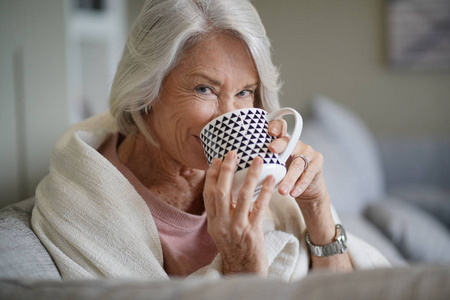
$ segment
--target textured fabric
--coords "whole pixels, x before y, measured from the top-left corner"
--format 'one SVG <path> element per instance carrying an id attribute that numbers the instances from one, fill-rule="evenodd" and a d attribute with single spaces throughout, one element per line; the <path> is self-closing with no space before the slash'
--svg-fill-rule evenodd
<path id="1" fill-rule="evenodd" d="M 186 276 L 211 263 L 218 252 L 214 242 L 207 232 L 207 226 L 206 211 L 201 215 L 195 215 L 187 213 L 172 206 L 166 203 L 146 188 L 127 167 L 120 162 L 117 153 L 117 148 L 119 140 L 119 133 L 115 133 L 100 147 L 99 152 L 113 164 L 126 178 L 132 185 L 147 204 L 154 220 L 160 238 L 164 260 L 164 270 L 171 276 Z"/>
<path id="2" fill-rule="evenodd" d="M 231 277 L 220 280 L 181 280 L 149 282 L 145 281 L 102 280 L 80 281 L 42 281 L 36 282 L 13 280 L 0 280 L 0 299 L 14 299 L 18 300 L 27 299 L 41 300 L 54 299 L 73 299 L 86 300 L 90 299 L 125 300 L 133 299 L 182 300 L 225 300 L 234 299 L 257 300 L 292 300 L 296 299 L 309 300 L 344 300 L 353 299 L 376 300 L 447 300 L 450 294 L 450 266 L 416 266 L 411 268 L 381 269 L 365 271 L 360 271 L 348 274 L 320 273 L 313 274 L 301 280 L 288 283 L 273 279 L 262 279 L 257 277 L 239 276 Z"/>
<path id="3" fill-rule="evenodd" d="M 308 122 L 305 122 L 305 128 L 301 139 L 310 144 L 318 151 L 322 152 L 325 158 L 324 175 L 330 193 L 333 197 L 333 203 L 338 211 L 361 212 L 367 203 L 379 197 L 385 193 L 384 176 L 376 142 L 373 136 L 358 116 L 346 108 L 323 96 L 317 96 L 312 103 L 312 109 L 313 119 L 317 122 L 312 124 L 315 128 L 310 129 L 314 132 L 308 132 Z"/>
<path id="4" fill-rule="evenodd" d="M 400 251 L 408 260 L 439 263 L 444 262 L 450 263 L 450 233 L 444 225 L 431 215 L 424 211 L 419 209 L 412 205 L 402 201 L 397 200 L 393 198 L 389 200 L 372 204 L 368 207 L 365 214 L 368 219 L 385 233 L 385 234 L 397 247 Z"/>
<path id="5" fill-rule="evenodd" d="M 125 177 L 96 150 L 115 131 L 113 118 L 107 113 L 90 119 L 75 126 L 65 133 L 57 143 L 52 154 L 49 174 L 40 183 L 36 191 L 36 202 L 32 216 L 33 229 L 54 259 L 64 279 L 70 279 L 114 277 L 161 280 L 169 278 L 163 267 L 163 258 L 161 246 L 156 227 L 150 212 L 143 200 Z M 273 230 L 267 231 L 265 235 L 269 262 L 269 276 L 291 281 L 304 276 L 308 273 L 309 259 L 303 236 L 306 229 L 299 208 L 291 197 L 273 196 L 270 206 Z M 389 265 L 386 259 L 371 246 L 350 235 L 348 243 L 350 255 L 355 268 L 370 268 Z M 220 278 L 222 268 L 221 258 L 219 254 L 209 266 L 203 268 L 191 275 L 209 278 Z"/>
<path id="6" fill-rule="evenodd" d="M 0 278 L 42 279 L 59 279 L 61 278 L 57 269 L 49 254 L 31 229 L 30 227 L 31 211 L 34 205 L 34 198 L 10 205 L 4 208 L 0 211 Z"/>

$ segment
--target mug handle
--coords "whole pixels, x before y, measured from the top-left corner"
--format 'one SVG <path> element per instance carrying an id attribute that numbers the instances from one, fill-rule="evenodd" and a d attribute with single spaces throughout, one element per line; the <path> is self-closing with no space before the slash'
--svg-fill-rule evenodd
<path id="1" fill-rule="evenodd" d="M 266 118 L 268 122 L 270 122 L 283 116 L 292 114 L 295 119 L 294 129 L 290 138 L 290 140 L 285 150 L 280 154 L 279 153 L 279 158 L 280 162 L 284 164 L 292 153 L 296 144 L 300 137 L 303 127 L 303 120 L 300 114 L 292 108 L 286 107 L 275 111 L 269 114 Z"/>

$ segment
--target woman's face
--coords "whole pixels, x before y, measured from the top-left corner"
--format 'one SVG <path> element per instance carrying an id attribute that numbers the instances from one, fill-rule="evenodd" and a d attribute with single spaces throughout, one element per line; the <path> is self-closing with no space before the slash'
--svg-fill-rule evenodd
<path id="1" fill-rule="evenodd" d="M 204 40 L 190 49 L 184 54 L 184 58 L 174 70 L 168 75 L 163 83 L 159 101 L 153 105 L 153 109 L 148 120 L 151 132 L 159 144 L 162 151 L 171 158 L 188 167 L 206 170 L 208 166 L 201 144 L 199 136 L 203 127 L 214 118 L 227 112 L 238 109 L 254 107 L 255 93 L 259 84 L 259 77 L 251 57 L 244 43 L 230 34 L 221 34 Z"/>

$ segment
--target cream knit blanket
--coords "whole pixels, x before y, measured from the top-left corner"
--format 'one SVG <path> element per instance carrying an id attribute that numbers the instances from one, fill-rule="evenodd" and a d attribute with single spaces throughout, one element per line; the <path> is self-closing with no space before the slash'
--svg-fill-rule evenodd
<path id="1" fill-rule="evenodd" d="M 151 214 L 146 204 L 125 177 L 96 150 L 116 130 L 113 118 L 106 113 L 72 126 L 58 141 L 53 151 L 49 173 L 39 184 L 36 191 L 36 202 L 32 215 L 32 228 L 51 255 L 64 279 L 103 278 L 108 277 L 161 280 L 170 278 L 163 268 L 163 254 L 158 234 Z M 308 273 L 309 257 L 303 236 L 306 228 L 300 211 L 292 198 L 278 195 L 273 196 L 270 206 L 271 210 L 265 222 L 265 235 L 270 267 L 269 272 L 270 276 L 287 280 L 299 279 Z M 368 268 L 388 266 L 387 260 L 374 248 L 349 234 L 349 251 L 354 268 Z M 208 278 L 221 278 L 221 258 L 219 254 L 212 263 L 189 276 L 202 276 Z M 335 221 L 339 222 L 335 214 Z"/>

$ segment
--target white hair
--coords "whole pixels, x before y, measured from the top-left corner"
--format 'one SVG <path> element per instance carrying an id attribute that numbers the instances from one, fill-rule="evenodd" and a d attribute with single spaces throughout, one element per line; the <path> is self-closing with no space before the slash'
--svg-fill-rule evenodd
<path id="1" fill-rule="evenodd" d="M 271 61 L 271 46 L 257 11 L 248 0 L 147 0 L 134 24 L 127 41 L 122 58 L 115 76 L 110 95 L 110 109 L 117 122 L 120 131 L 126 135 L 135 133 L 139 130 L 151 143 L 155 142 L 148 132 L 144 120 L 146 108 L 158 99 L 164 78 L 175 68 L 184 51 L 198 42 L 208 33 L 221 32 L 230 32 L 245 42 L 256 65 L 260 81 L 256 96 L 257 105 L 270 112 L 279 108 L 278 92 L 279 88 L 278 71 Z"/>

